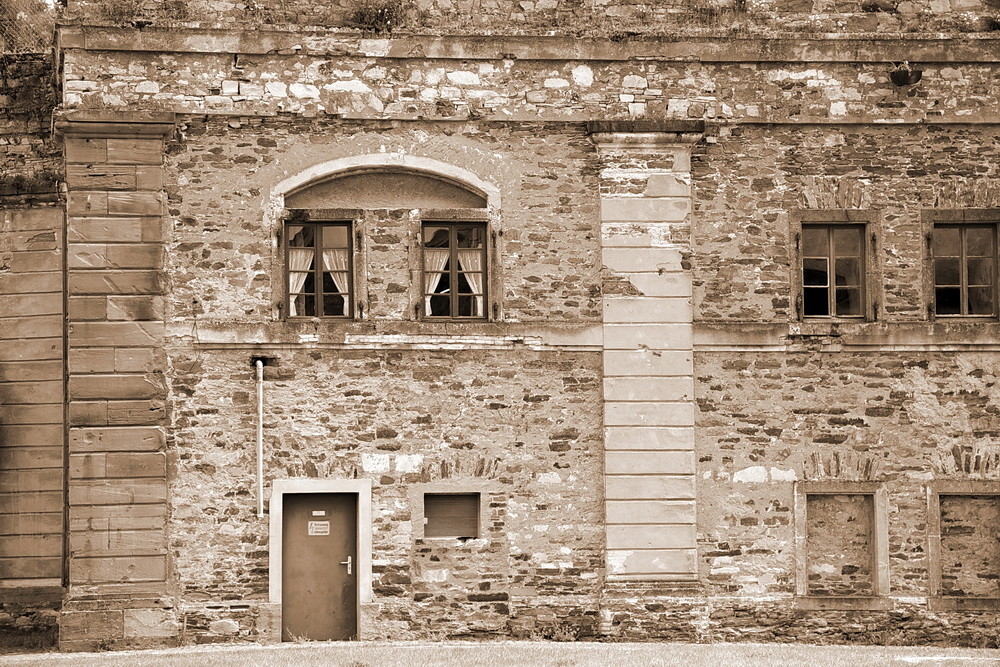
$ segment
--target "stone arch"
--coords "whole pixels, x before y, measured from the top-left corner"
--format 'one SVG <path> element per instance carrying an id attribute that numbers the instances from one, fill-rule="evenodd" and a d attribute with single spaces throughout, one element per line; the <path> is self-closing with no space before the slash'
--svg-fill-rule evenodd
<path id="1" fill-rule="evenodd" d="M 335 159 L 315 165 L 278 183 L 272 192 L 287 201 L 297 199 L 304 204 L 294 208 L 419 208 L 424 207 L 489 208 L 495 210 L 500 209 L 500 193 L 497 187 L 484 181 L 471 171 L 430 158 L 398 154 L 379 153 Z M 355 199 L 373 196 L 358 194 L 378 191 L 397 192 L 401 183 L 415 185 L 414 206 L 406 205 L 407 197 L 397 197 L 394 205 L 379 205 L 387 202 L 373 200 L 372 204 L 339 202 L 336 193 L 337 183 L 345 186 Z M 326 199 L 332 201 L 329 205 L 317 206 L 308 204 Z M 438 184 L 437 192 L 432 192 L 434 184 Z"/>

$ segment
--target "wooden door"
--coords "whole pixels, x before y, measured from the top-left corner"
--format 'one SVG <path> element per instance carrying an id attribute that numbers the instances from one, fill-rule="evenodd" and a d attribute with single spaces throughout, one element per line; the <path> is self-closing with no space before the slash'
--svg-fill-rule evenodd
<path id="1" fill-rule="evenodd" d="M 283 499 L 282 555 L 282 641 L 355 639 L 357 633 L 357 495 L 344 493 L 315 493 L 311 494 L 284 494 Z"/>

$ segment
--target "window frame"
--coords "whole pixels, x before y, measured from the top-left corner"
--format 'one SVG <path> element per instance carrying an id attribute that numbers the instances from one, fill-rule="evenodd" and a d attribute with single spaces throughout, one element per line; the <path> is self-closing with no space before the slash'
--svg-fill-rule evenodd
<path id="1" fill-rule="evenodd" d="M 941 581 L 943 568 L 942 555 L 940 496 L 944 495 L 957 496 L 997 496 L 1000 501 L 1000 480 L 964 480 L 937 480 L 927 486 L 927 528 L 926 543 L 928 566 L 928 607 L 930 611 L 993 611 L 1000 610 L 1000 597 L 966 596 L 942 595 Z"/>
<path id="2" fill-rule="evenodd" d="M 1000 317 L 1000 287 L 998 277 L 1000 262 L 1000 209 L 946 209 L 923 211 L 925 227 L 927 276 L 926 283 L 927 311 L 929 320 L 997 321 Z M 967 283 L 966 270 L 968 257 L 966 253 L 965 230 L 972 227 L 990 227 L 993 232 L 993 249 L 989 257 L 992 261 L 992 288 L 991 293 L 992 313 L 979 315 L 966 313 L 948 314 L 937 313 L 937 303 L 936 256 L 934 250 L 934 229 L 954 226 L 962 229 L 962 254 L 960 258 L 960 304 L 963 311 L 967 310 Z"/>
<path id="3" fill-rule="evenodd" d="M 791 231 L 795 244 L 791 281 L 794 298 L 794 306 L 790 312 L 795 321 L 806 323 L 856 323 L 877 321 L 879 312 L 877 285 L 881 285 L 877 259 L 879 238 L 876 230 L 881 216 L 881 211 L 872 209 L 801 209 L 793 212 L 791 216 Z M 808 227 L 859 228 L 861 233 L 860 265 L 859 270 L 861 309 L 860 315 L 839 315 L 835 314 L 836 296 L 836 287 L 834 275 L 834 266 L 830 265 L 828 275 L 834 284 L 829 287 L 828 302 L 832 306 L 830 315 L 805 315 L 804 261 L 803 232 Z M 831 253 L 827 259 L 835 258 Z"/>
<path id="4" fill-rule="evenodd" d="M 283 279 L 283 319 L 297 321 L 316 319 L 346 321 L 355 320 L 357 297 L 355 267 L 355 254 L 356 250 L 354 237 L 357 226 L 356 216 L 347 211 L 332 210 L 329 215 L 315 216 L 308 209 L 293 210 L 284 219 L 282 229 Z M 318 230 L 328 227 L 345 227 L 347 231 L 347 290 L 343 315 L 291 315 L 292 292 L 290 286 L 290 277 L 291 271 L 289 262 L 291 235 L 289 229 L 293 226 L 314 227 Z M 313 268 L 315 291 L 311 294 L 316 300 L 316 308 L 320 309 L 324 293 L 322 289 L 323 279 L 321 252 L 324 247 L 322 243 L 322 232 L 314 235 L 316 242 L 313 248 L 314 253 Z"/>
<path id="5" fill-rule="evenodd" d="M 498 502 L 499 489 L 494 481 L 462 475 L 457 477 L 412 484 L 407 492 L 412 519 L 411 523 L 413 538 L 416 542 L 424 541 L 437 544 L 444 543 L 455 544 L 459 542 L 468 542 L 468 539 L 453 537 L 425 537 L 423 519 L 425 515 L 424 499 L 426 495 L 479 495 L 478 534 L 476 540 L 490 540 L 504 531 L 497 515 L 490 507 Z"/>
<path id="6" fill-rule="evenodd" d="M 474 491 L 456 491 L 452 492 L 434 491 L 428 491 L 423 493 L 423 504 L 422 521 L 424 528 L 424 539 L 457 539 L 461 540 L 478 539 L 482 536 L 482 494 Z M 475 498 L 475 508 L 473 515 L 475 522 L 475 535 L 427 535 L 427 526 L 428 522 L 427 509 L 428 504 L 427 501 L 429 497 L 454 497 Z"/>
<path id="7" fill-rule="evenodd" d="M 491 322 L 491 282 L 494 278 L 492 269 L 490 248 L 492 239 L 492 233 L 488 219 L 474 219 L 479 216 L 468 216 L 458 219 L 437 215 L 429 215 L 420 219 L 418 235 L 420 248 L 419 293 L 418 309 L 422 320 L 430 322 Z M 460 272 L 457 256 L 457 230 L 464 226 L 481 228 L 483 232 L 483 246 L 481 250 L 482 282 L 482 314 L 478 316 L 465 316 L 457 314 L 459 293 L 454 290 L 450 291 L 449 315 L 433 315 L 429 313 L 428 300 L 434 295 L 426 291 L 427 274 L 432 273 L 427 270 L 427 247 L 424 241 L 425 227 L 449 227 L 449 260 L 448 265 L 449 285 L 454 284 L 454 280 Z"/>
<path id="8" fill-rule="evenodd" d="M 823 481 L 801 481 L 794 484 L 795 585 L 797 605 L 800 609 L 829 610 L 846 610 L 857 609 L 876 610 L 892 608 L 892 600 L 886 596 L 890 594 L 888 531 L 888 499 L 886 487 L 881 482 L 837 480 Z M 807 506 L 809 496 L 818 495 L 872 495 L 872 594 L 859 596 L 810 595 L 808 591 L 808 554 L 807 549 L 808 529 Z"/>

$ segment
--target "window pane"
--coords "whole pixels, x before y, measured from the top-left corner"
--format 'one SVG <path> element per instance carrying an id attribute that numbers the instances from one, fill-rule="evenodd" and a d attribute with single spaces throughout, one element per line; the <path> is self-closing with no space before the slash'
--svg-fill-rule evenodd
<path id="1" fill-rule="evenodd" d="M 429 303 L 430 315 L 435 316 L 450 316 L 450 295 L 437 295 L 426 298 Z"/>
<path id="2" fill-rule="evenodd" d="M 936 259 L 934 263 L 935 269 L 935 285 L 961 285 L 960 272 L 960 258 L 948 259 Z"/>
<path id="3" fill-rule="evenodd" d="M 935 289 L 935 312 L 939 315 L 957 315 L 961 314 L 961 290 L 957 287 L 940 287 Z"/>
<path id="4" fill-rule="evenodd" d="M 478 226 L 474 227 L 458 227 L 456 231 L 457 233 L 458 247 L 465 248 L 479 248 L 483 247 L 484 227 Z"/>
<path id="5" fill-rule="evenodd" d="M 810 227 L 804 226 L 802 233 L 802 254 L 806 257 L 825 257 L 829 255 L 828 238 L 828 228 L 824 227 Z"/>
<path id="6" fill-rule="evenodd" d="M 936 226 L 933 232 L 933 251 L 935 257 L 950 256 L 960 256 L 961 252 L 960 229 L 956 226 Z"/>
<path id="7" fill-rule="evenodd" d="M 480 274 L 466 274 L 458 273 L 458 292 L 461 294 L 468 294 L 477 293 L 482 290 L 474 289 L 469 279 L 471 275 L 472 281 L 476 281 Z"/>
<path id="8" fill-rule="evenodd" d="M 347 226 L 341 225 L 327 225 L 323 227 L 323 246 L 327 248 L 348 248 L 348 230 Z"/>
<path id="9" fill-rule="evenodd" d="M 989 286 L 993 285 L 993 258 L 977 258 L 973 257 L 968 259 L 968 265 L 967 284 L 971 286 Z"/>
<path id="10" fill-rule="evenodd" d="M 425 276 L 425 294 L 444 293 L 449 292 L 449 274 L 443 273 L 427 273 Z"/>
<path id="11" fill-rule="evenodd" d="M 829 316 L 828 289 L 824 288 L 804 288 L 803 310 L 804 316 Z"/>
<path id="12" fill-rule="evenodd" d="M 967 306 L 969 315 L 990 315 L 994 313 L 993 300 L 993 287 L 970 287 L 968 290 L 968 301 Z"/>
<path id="13" fill-rule="evenodd" d="M 828 286 L 828 260 L 824 258 L 816 259 L 811 259 L 807 258 L 803 260 L 803 284 L 807 286 Z"/>
<path id="14" fill-rule="evenodd" d="M 288 238 L 290 247 L 314 247 L 315 243 L 315 227 L 311 226 L 295 226 L 293 225 L 288 227 Z"/>
<path id="15" fill-rule="evenodd" d="M 289 293 L 292 294 L 304 292 L 310 292 L 314 291 L 311 284 L 313 281 L 313 273 L 289 273 Z"/>
<path id="16" fill-rule="evenodd" d="M 315 316 L 315 297 L 311 295 L 297 295 L 292 298 L 290 306 L 290 316 Z"/>
<path id="17" fill-rule="evenodd" d="M 463 295 L 458 297 L 458 316 L 478 316 L 481 315 L 477 306 L 480 297 Z"/>
<path id="18" fill-rule="evenodd" d="M 835 261 L 836 273 L 836 285 L 845 286 L 858 286 L 861 284 L 860 279 L 860 260 L 853 258 L 842 258 L 838 257 Z"/>
<path id="19" fill-rule="evenodd" d="M 325 295 L 323 299 L 323 315 L 328 316 L 342 316 L 346 315 L 345 309 L 346 307 L 346 301 L 341 295 Z"/>
<path id="20" fill-rule="evenodd" d="M 834 251 L 837 256 L 861 257 L 861 227 L 855 228 L 839 228 L 833 230 L 834 247 Z"/>
<path id="21" fill-rule="evenodd" d="M 839 316 L 862 316 L 861 291 L 859 288 L 852 288 L 848 289 L 840 288 L 836 290 L 836 314 Z"/>
<path id="22" fill-rule="evenodd" d="M 424 247 L 430 247 L 445 248 L 449 247 L 449 228 L 437 226 L 424 226 L 423 231 Z"/>
<path id="23" fill-rule="evenodd" d="M 349 291 L 348 273 L 344 272 L 329 272 L 324 274 L 324 284 L 323 289 L 324 293 L 331 294 L 338 293 L 346 295 Z"/>
<path id="24" fill-rule="evenodd" d="M 970 227 L 967 231 L 966 240 L 967 246 L 967 255 L 972 256 L 992 256 L 994 244 L 993 239 L 995 228 L 981 227 Z"/>

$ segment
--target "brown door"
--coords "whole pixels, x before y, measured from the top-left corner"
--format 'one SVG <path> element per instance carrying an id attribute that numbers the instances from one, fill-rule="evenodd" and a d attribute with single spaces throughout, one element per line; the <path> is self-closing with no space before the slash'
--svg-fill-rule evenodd
<path id="1" fill-rule="evenodd" d="M 282 640 L 343 640 L 355 638 L 357 631 L 357 495 L 342 493 L 316 493 L 312 494 L 284 494 L 283 499 L 282 574 Z"/>

